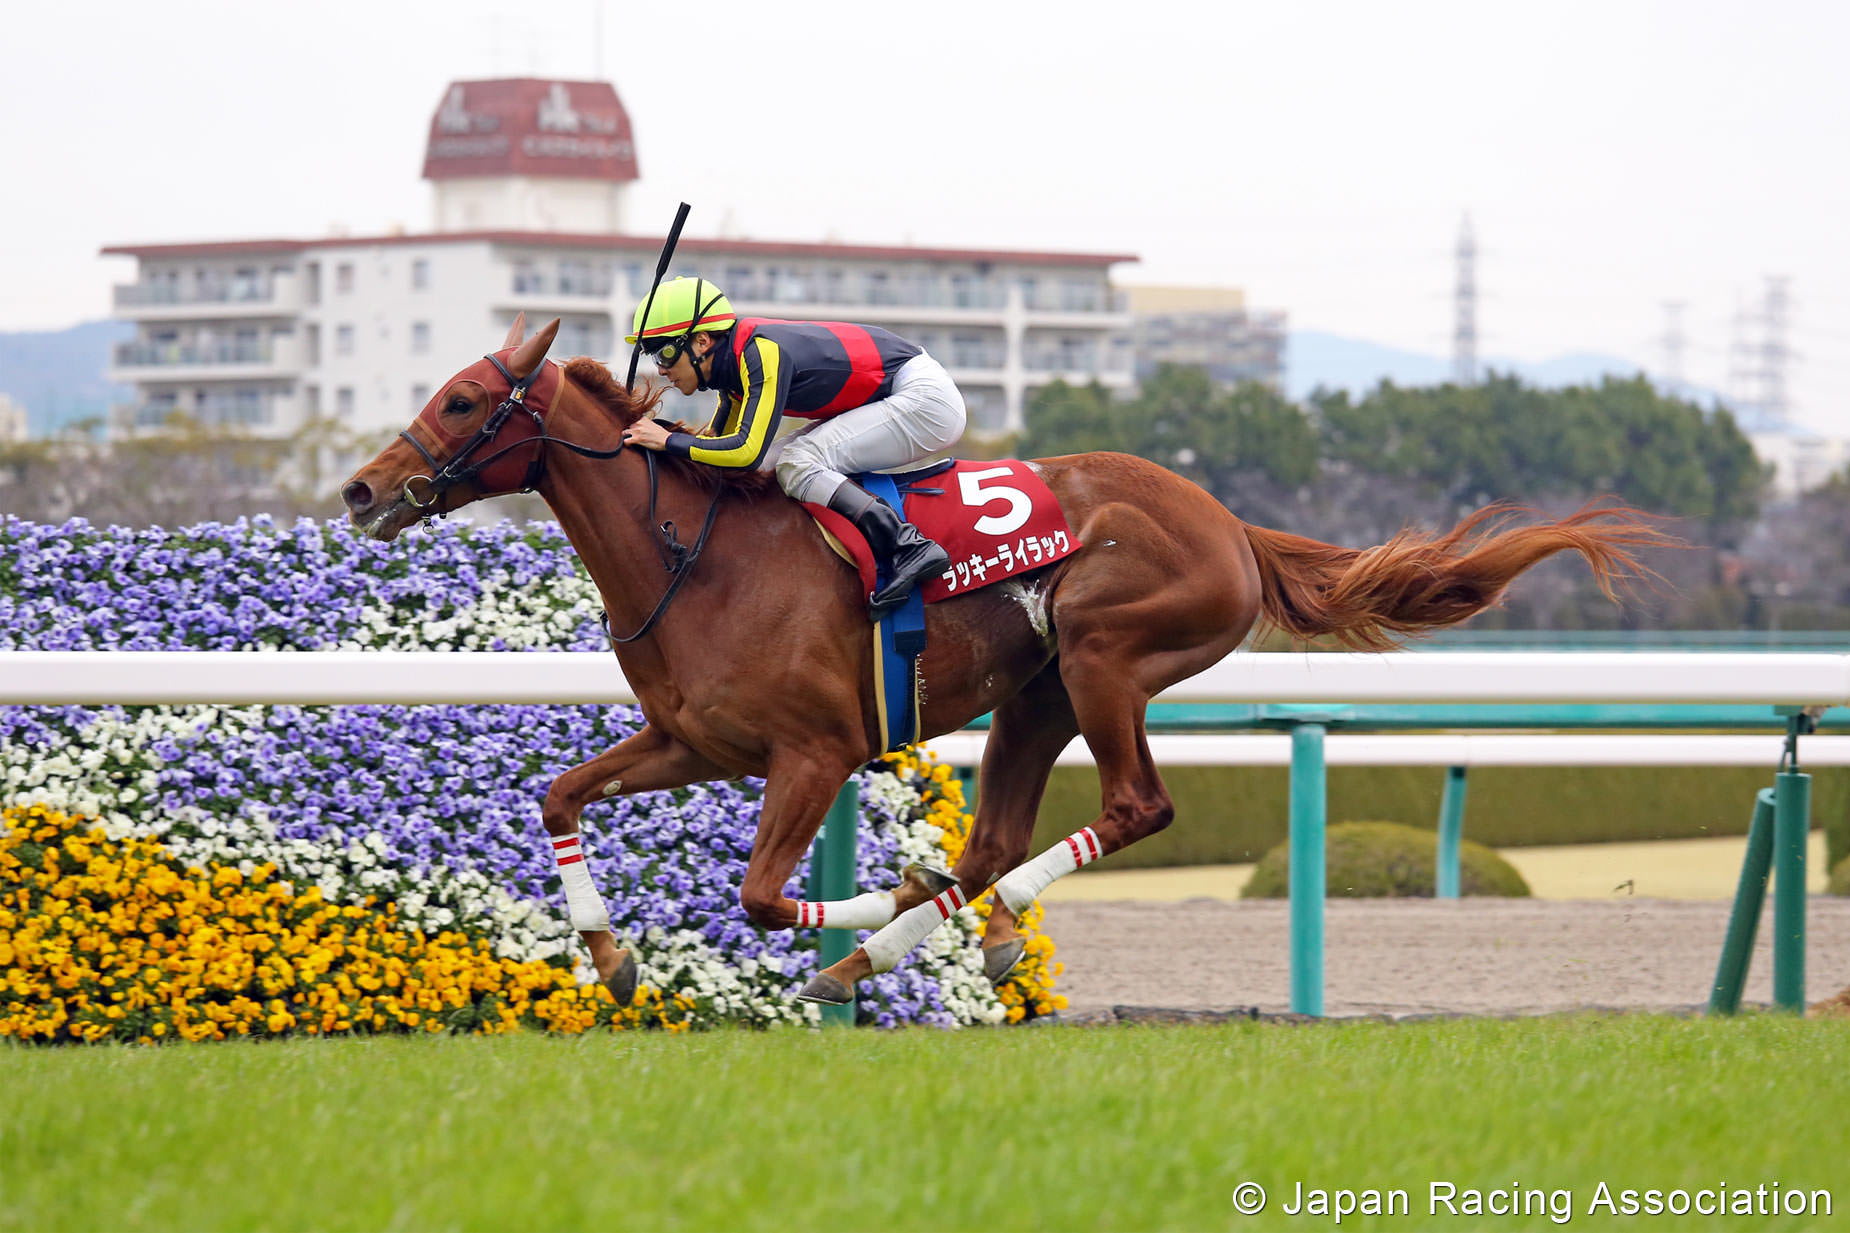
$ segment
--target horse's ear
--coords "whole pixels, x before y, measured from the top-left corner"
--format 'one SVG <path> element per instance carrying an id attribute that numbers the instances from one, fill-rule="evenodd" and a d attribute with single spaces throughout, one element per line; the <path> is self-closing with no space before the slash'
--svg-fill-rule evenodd
<path id="1" fill-rule="evenodd" d="M 516 316 L 511 324 L 508 334 L 503 344 L 502 349 L 517 347 L 524 341 L 525 319 L 524 312 L 517 312 Z"/>
<path id="2" fill-rule="evenodd" d="M 556 318 L 520 344 L 518 349 L 509 362 L 509 370 L 517 379 L 523 379 L 535 371 L 544 359 L 561 323 L 560 319 Z"/>

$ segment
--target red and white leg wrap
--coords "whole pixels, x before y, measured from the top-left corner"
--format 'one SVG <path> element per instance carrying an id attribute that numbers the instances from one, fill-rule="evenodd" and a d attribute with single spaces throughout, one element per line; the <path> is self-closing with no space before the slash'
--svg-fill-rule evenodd
<path id="1" fill-rule="evenodd" d="M 797 926 L 845 929 L 877 929 L 892 921 L 897 906 L 893 892 L 869 892 L 847 900 L 818 902 L 799 901 L 797 905 Z"/>
<path id="2" fill-rule="evenodd" d="M 1055 880 L 1098 859 L 1102 854 L 1102 845 L 1092 828 L 1086 827 L 1007 874 L 995 884 L 996 894 L 1011 913 L 1019 916 L 1029 908 L 1041 892 Z"/>
<path id="3" fill-rule="evenodd" d="M 610 931 L 608 909 L 593 883 L 585 861 L 579 834 L 551 838 L 550 845 L 555 857 L 567 899 L 570 919 L 573 928 L 581 932 Z"/>
<path id="4" fill-rule="evenodd" d="M 891 971 L 903 957 L 965 905 L 966 901 L 959 887 L 953 886 L 932 899 L 903 913 L 863 943 L 862 947 L 875 973 Z"/>

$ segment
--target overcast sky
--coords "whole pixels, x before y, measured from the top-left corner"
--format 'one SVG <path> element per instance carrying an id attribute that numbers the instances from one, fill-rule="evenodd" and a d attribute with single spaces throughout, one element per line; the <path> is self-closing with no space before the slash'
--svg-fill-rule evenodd
<path id="1" fill-rule="evenodd" d="M 1239 286 L 1292 323 L 1442 355 L 1450 351 L 1452 246 L 1467 211 L 1479 237 L 1480 353 L 1535 360 L 1574 350 L 1608 351 L 1661 368 L 1666 301 L 1686 302 L 1684 378 L 1726 391 L 1736 310 L 1757 307 L 1766 274 L 1791 278 L 1792 404 L 1803 421 L 1850 435 L 1850 38 L 1850 6 L 1831 3 L 1303 3 L 924 3 L 540 2 L 90 3 L 10 5 L 0 107 L 9 173 L 1 202 L 0 329 L 50 329 L 109 315 L 110 285 L 132 278 L 133 262 L 96 256 L 110 243 L 357 234 L 428 227 L 428 187 L 419 177 L 427 127 L 449 80 L 498 76 L 609 77 L 633 118 L 642 177 L 630 197 L 637 231 L 665 228 L 679 199 L 694 203 L 688 234 L 1134 253 L 1119 280 Z"/>

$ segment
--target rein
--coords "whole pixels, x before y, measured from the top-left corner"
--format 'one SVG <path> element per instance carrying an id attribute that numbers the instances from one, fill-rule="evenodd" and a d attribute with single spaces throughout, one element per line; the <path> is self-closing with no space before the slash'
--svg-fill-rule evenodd
<path id="1" fill-rule="evenodd" d="M 406 429 L 399 433 L 431 467 L 432 475 L 407 478 L 402 499 L 416 510 L 429 510 L 447 489 L 473 478 L 499 458 L 530 442 L 537 446 L 519 491 L 532 491 L 544 476 L 545 444 L 557 444 L 588 458 L 603 460 L 614 458 L 626 448 L 621 438 L 615 448 L 601 451 L 549 434 L 542 411 L 525 403 L 525 396 L 544 367 L 545 360 L 524 380 L 516 379 L 496 354 L 484 356 L 510 383 L 510 391 L 471 438 L 448 460 L 442 464 Z M 680 543 L 673 520 L 657 522 L 658 482 L 654 451 L 643 450 L 649 481 L 648 523 L 655 534 L 658 555 L 671 578 L 663 595 L 638 630 L 621 638 L 612 633 L 607 610 L 600 615 L 600 624 L 613 645 L 635 642 L 649 632 L 665 612 L 701 554 L 715 522 L 723 487 L 716 487 L 699 536 L 691 547 Z M 491 442 L 515 411 L 525 411 L 534 421 L 538 435 L 509 445 L 470 465 L 464 466 L 478 449 Z M 425 500 L 419 501 L 411 485 L 420 478 L 430 486 Z M 425 514 L 427 524 L 433 515 Z"/>

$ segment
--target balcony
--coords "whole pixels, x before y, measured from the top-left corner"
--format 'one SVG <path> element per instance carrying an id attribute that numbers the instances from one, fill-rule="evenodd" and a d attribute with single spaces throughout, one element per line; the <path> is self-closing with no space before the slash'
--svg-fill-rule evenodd
<path id="1" fill-rule="evenodd" d="M 114 305 L 118 317 L 134 319 L 159 319 L 285 316 L 294 314 L 301 306 L 293 278 L 273 278 L 269 279 L 237 279 L 187 285 L 166 281 L 154 281 L 117 285 L 114 289 Z"/>
<path id="2" fill-rule="evenodd" d="M 1058 379 L 1077 384 L 1096 380 L 1108 386 L 1129 386 L 1134 376 L 1128 351 L 1121 348 L 1102 348 L 1096 345 L 1071 344 L 1064 346 L 1026 346 L 1023 352 L 1023 365 L 1027 381 L 1038 384 Z"/>
<path id="3" fill-rule="evenodd" d="M 232 394 L 217 394 L 195 401 L 161 398 L 112 408 L 112 417 L 118 430 L 134 435 L 154 434 L 172 429 L 178 416 L 185 423 L 206 429 L 230 430 L 268 437 L 286 434 L 295 427 L 289 420 L 293 411 L 294 401 L 285 396 L 253 391 L 242 391 Z"/>
<path id="4" fill-rule="evenodd" d="M 1098 286 L 1036 286 L 1023 288 L 1023 308 L 1030 318 L 1030 326 L 1063 326 L 1071 328 L 1125 328 L 1131 323 L 1129 292 Z"/>
<path id="5" fill-rule="evenodd" d="M 124 383 L 155 380 L 198 381 L 277 378 L 292 375 L 299 366 L 299 350 L 286 338 L 281 345 L 252 341 L 182 342 L 157 342 L 135 341 L 116 345 L 108 374 L 111 381 Z"/>
<path id="6" fill-rule="evenodd" d="M 951 372 L 967 378 L 982 376 L 991 379 L 999 379 L 1001 373 L 1007 366 L 1007 347 L 1001 343 L 989 344 L 953 344 L 941 352 L 932 352 Z"/>

